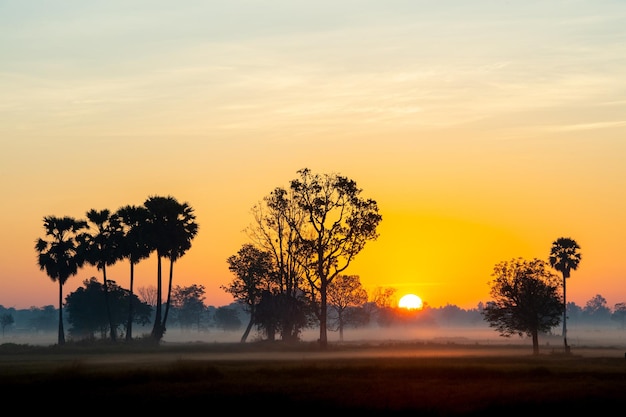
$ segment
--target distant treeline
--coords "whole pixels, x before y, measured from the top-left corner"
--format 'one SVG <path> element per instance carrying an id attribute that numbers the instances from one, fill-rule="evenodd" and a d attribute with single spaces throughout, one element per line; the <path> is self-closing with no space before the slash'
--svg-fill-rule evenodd
<path id="1" fill-rule="evenodd" d="M 450 304 L 439 307 L 424 306 L 421 310 L 409 310 L 388 306 L 379 306 L 372 302 L 367 302 L 358 308 L 366 312 L 366 319 L 354 320 L 346 324 L 346 330 L 367 327 L 390 327 L 398 325 L 433 326 L 445 328 L 457 326 L 488 327 L 481 314 L 483 303 L 479 303 L 476 308 L 466 309 Z M 172 309 L 172 328 L 202 332 L 215 331 L 243 331 L 243 323 L 247 322 L 249 315 L 240 303 L 234 303 L 223 306 L 208 306 L 203 304 L 192 312 L 179 298 Z M 26 309 L 6 308 L 0 304 L 0 317 L 3 334 L 8 335 L 18 333 L 39 333 L 54 332 L 58 325 L 58 309 L 51 305 Z M 626 329 L 626 303 L 617 303 L 612 309 L 608 306 L 605 298 L 600 295 L 595 295 L 583 307 L 572 302 L 568 303 L 568 322 L 574 326 L 581 325 Z M 78 331 L 76 324 L 79 320 L 70 318 L 68 313 L 65 317 L 70 336 L 78 339 L 87 337 L 84 331 Z M 102 321 L 106 322 L 106 317 L 100 317 L 100 327 L 96 326 L 97 332 L 89 337 L 100 337 L 105 338 L 108 330 Z M 138 328 L 150 332 L 149 323 L 153 318 L 153 311 L 147 321 Z M 190 287 L 183 288 L 177 287 L 174 292 L 178 297 L 183 292 L 188 292 Z M 337 327 L 329 326 L 332 330 L 339 331 Z M 92 308 L 87 311 L 96 312 Z"/>

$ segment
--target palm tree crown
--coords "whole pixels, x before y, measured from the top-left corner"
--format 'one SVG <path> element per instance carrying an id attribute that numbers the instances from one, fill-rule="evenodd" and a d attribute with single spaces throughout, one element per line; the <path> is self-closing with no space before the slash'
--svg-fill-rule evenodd
<path id="1" fill-rule="evenodd" d="M 551 248 L 549 260 L 551 266 L 563 274 L 563 278 L 565 279 L 570 277 L 570 271 L 577 269 L 581 259 L 580 247 L 576 241 L 567 237 L 561 237 L 554 241 Z"/>
<path id="2" fill-rule="evenodd" d="M 79 268 L 83 265 L 84 261 L 77 236 L 82 229 L 87 228 L 87 222 L 66 216 L 64 217 L 46 216 L 44 220 L 44 228 L 47 239 L 41 238 L 37 239 L 35 246 L 38 256 L 37 262 L 41 270 L 45 272 L 53 281 L 59 283 L 59 320 L 58 341 L 60 345 L 65 343 L 62 312 L 63 296 L 63 286 L 69 277 L 77 274 Z"/>

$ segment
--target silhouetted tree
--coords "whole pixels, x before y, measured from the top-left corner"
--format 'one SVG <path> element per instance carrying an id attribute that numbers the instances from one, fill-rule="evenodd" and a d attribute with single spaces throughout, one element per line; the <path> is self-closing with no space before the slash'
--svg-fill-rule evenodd
<path id="1" fill-rule="evenodd" d="M 6 327 L 12 325 L 14 322 L 14 318 L 12 314 L 8 313 L 4 313 L 0 315 L 0 325 L 2 328 L 2 335 L 4 338 Z"/>
<path id="2" fill-rule="evenodd" d="M 532 337 L 533 352 L 536 356 L 539 352 L 538 337 L 539 332 L 547 332 L 553 327 L 559 324 L 562 311 L 562 299 L 558 291 L 560 286 L 558 276 L 549 271 L 546 263 L 536 258 L 529 261 L 518 258 L 508 262 L 504 261 L 496 265 L 494 269 L 490 293 L 494 300 L 488 301 L 482 313 L 489 326 L 497 329 L 501 336 L 509 337 L 514 334 L 521 336 L 525 334 Z"/>
<path id="3" fill-rule="evenodd" d="M 223 306 L 216 309 L 214 319 L 217 327 L 225 331 L 231 331 L 238 330 L 241 326 L 241 321 L 239 318 L 235 309 Z"/>
<path id="4" fill-rule="evenodd" d="M 114 280 L 109 280 L 109 287 L 106 293 L 103 285 L 94 276 L 89 279 L 83 281 L 83 286 L 66 296 L 66 307 L 68 314 L 68 322 L 72 325 L 70 332 L 73 336 L 90 339 L 95 337 L 95 332 L 99 332 L 104 339 L 111 323 L 117 328 L 125 324 L 130 297 L 135 312 L 134 319 L 137 324 L 145 325 L 149 323 L 152 309 L 149 305 L 143 303 L 134 295 L 116 284 Z M 104 307 L 105 301 L 105 294 L 108 294 L 108 302 L 110 306 L 110 320 Z"/>
<path id="5" fill-rule="evenodd" d="M 65 342 L 65 337 L 63 325 L 63 286 L 69 277 L 77 274 L 78 270 L 84 263 L 84 257 L 78 252 L 79 245 L 76 239 L 78 233 L 87 227 L 87 222 L 67 216 L 63 217 L 47 216 L 43 220 L 46 239 L 40 238 L 36 241 L 35 249 L 38 253 L 37 263 L 41 270 L 45 272 L 53 281 L 59 283 L 59 303 L 58 344 L 62 346 Z"/>
<path id="6" fill-rule="evenodd" d="M 200 331 L 202 314 L 205 312 L 206 308 L 204 304 L 205 296 L 205 286 L 197 284 L 193 284 L 187 287 L 175 286 L 172 292 L 172 307 L 176 314 L 177 319 L 181 327 L 190 327 L 194 324 Z"/>
<path id="7" fill-rule="evenodd" d="M 577 269 L 581 258 L 580 247 L 576 241 L 568 237 L 560 237 L 553 242 L 550 250 L 549 263 L 553 268 L 562 273 L 563 303 L 562 309 L 563 317 L 563 336 L 565 352 L 570 353 L 570 348 L 567 341 L 567 325 L 566 327 L 567 318 L 566 280 L 570 277 L 570 272 Z"/>
<path id="8" fill-rule="evenodd" d="M 347 268 L 368 241 L 378 239 L 377 227 L 382 219 L 375 200 L 360 197 L 362 191 L 353 180 L 337 174 L 313 174 L 308 168 L 297 171 L 300 177 L 290 182 L 290 188 L 293 195 L 293 200 L 305 216 L 297 216 L 304 221 L 302 225 L 293 224 L 294 219 L 288 219 L 297 235 L 298 249 L 306 260 L 304 271 L 311 289 L 319 294 L 319 305 L 315 308 L 320 330 L 319 344 L 322 349 L 327 349 L 327 327 L 328 287 L 335 278 Z"/>
<path id="9" fill-rule="evenodd" d="M 616 303 L 614 307 L 613 312 L 611 316 L 611 319 L 619 323 L 621 328 L 623 329 L 625 327 L 626 323 L 626 305 L 625 301 L 620 303 Z"/>
<path id="10" fill-rule="evenodd" d="M 156 312 L 151 336 L 157 342 L 161 340 L 166 330 L 166 323 L 171 295 L 173 276 L 173 268 L 175 261 L 182 257 L 191 246 L 191 242 L 198 232 L 198 228 L 192 208 L 186 203 L 181 204 L 173 197 L 151 196 L 143 203 L 149 213 L 147 225 L 146 224 L 150 245 L 157 253 L 157 277 Z M 162 258 L 168 259 L 170 263 L 169 280 L 165 315 L 162 311 Z"/>
<path id="11" fill-rule="evenodd" d="M 328 298 L 329 308 L 334 314 L 329 324 L 333 328 L 338 329 L 340 341 L 344 341 L 344 327 L 351 323 L 350 310 L 352 308 L 361 306 L 367 302 L 368 298 L 367 291 L 363 288 L 358 275 L 338 275 L 331 283 L 328 287 Z"/>
<path id="12" fill-rule="evenodd" d="M 305 253 L 299 251 L 297 230 L 302 227 L 305 214 L 294 201 L 288 190 L 279 187 L 275 189 L 258 204 L 253 207 L 254 223 L 247 228 L 247 232 L 253 243 L 261 250 L 270 254 L 272 259 L 273 271 L 270 277 L 272 295 L 275 299 L 272 303 L 266 302 L 265 306 L 272 306 L 277 310 L 268 315 L 277 319 L 277 329 L 284 341 L 293 341 L 297 340 L 302 329 L 310 324 L 311 309 L 307 301 L 316 299 L 308 289 L 304 269 L 306 262 Z"/>
<path id="13" fill-rule="evenodd" d="M 391 325 L 394 320 L 394 310 L 397 303 L 395 295 L 398 289 L 390 287 L 376 287 L 372 292 L 370 299 L 370 303 L 368 303 L 368 309 L 371 305 L 373 315 L 374 313 L 378 324 L 384 327 Z"/>
<path id="14" fill-rule="evenodd" d="M 126 327 L 126 341 L 132 340 L 133 306 L 132 302 L 134 293 L 134 267 L 142 260 L 148 258 L 152 250 L 150 244 L 147 231 L 148 211 L 145 207 L 128 205 L 120 208 L 117 212 L 123 228 L 124 235 L 120 242 L 121 256 L 129 260 L 130 270 L 129 291 L 131 295 L 129 299 L 128 315 Z"/>
<path id="15" fill-rule="evenodd" d="M 31 314 L 29 322 L 30 326 L 38 331 L 49 331 L 53 330 L 56 324 L 55 318 L 57 313 L 57 309 L 52 305 L 49 305 L 42 308 L 36 307 L 31 307 L 29 311 Z"/>
<path id="16" fill-rule="evenodd" d="M 104 294 L 104 307 L 109 321 L 110 337 L 112 341 L 116 341 L 117 337 L 116 332 L 116 328 L 113 323 L 108 297 L 108 288 L 107 267 L 115 264 L 122 256 L 121 247 L 121 243 L 123 236 L 122 226 L 119 218 L 116 214 L 112 214 L 108 209 L 99 210 L 91 209 L 86 214 L 91 230 L 80 235 L 78 239 L 84 247 L 85 258 L 88 263 L 97 267 L 98 271 L 102 271 Z"/>
<path id="17" fill-rule="evenodd" d="M 157 301 L 157 291 L 155 286 L 152 285 L 148 286 L 140 287 L 137 289 L 137 293 L 141 301 L 148 304 L 156 309 Z"/>
<path id="18" fill-rule="evenodd" d="M 598 294 L 588 300 L 582 310 L 584 316 L 590 321 L 596 323 L 606 323 L 609 321 L 611 314 L 610 308 L 608 307 L 606 299 L 599 294 Z"/>
<path id="19" fill-rule="evenodd" d="M 269 252 L 263 251 L 250 244 L 244 244 L 236 254 L 229 257 L 227 261 L 230 270 L 235 276 L 228 286 L 219 287 L 232 295 L 237 302 L 243 305 L 245 310 L 249 313 L 249 321 L 241 338 L 241 343 L 245 343 L 252 327 L 256 319 L 257 307 L 261 300 L 262 293 L 264 290 L 269 292 L 272 285 L 271 278 L 273 270 L 272 258 Z"/>

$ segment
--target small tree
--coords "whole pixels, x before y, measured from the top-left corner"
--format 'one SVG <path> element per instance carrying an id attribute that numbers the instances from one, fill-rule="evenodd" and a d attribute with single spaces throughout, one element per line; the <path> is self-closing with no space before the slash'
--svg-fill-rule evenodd
<path id="1" fill-rule="evenodd" d="M 608 308 L 607 302 L 605 298 L 599 294 L 598 294 L 586 302 L 586 304 L 582 310 L 583 316 L 590 322 L 597 324 L 606 324 L 610 321 L 611 313 L 609 306 Z"/>
<path id="2" fill-rule="evenodd" d="M 250 244 L 244 244 L 236 255 L 230 256 L 227 260 L 230 270 L 235 276 L 228 286 L 220 286 L 224 291 L 230 293 L 238 303 L 242 304 L 250 316 L 249 322 L 241 338 L 241 343 L 245 343 L 252 327 L 256 319 L 258 305 L 261 301 L 262 295 L 264 291 L 270 294 L 271 282 L 271 276 L 273 268 L 271 255 L 267 252 L 261 250 Z"/>
<path id="3" fill-rule="evenodd" d="M 181 328 L 190 328 L 195 325 L 199 331 L 201 327 L 202 314 L 205 312 L 206 308 L 204 304 L 205 296 L 205 288 L 203 285 L 193 284 L 191 286 L 183 287 L 177 285 L 173 288 L 172 295 L 172 307 L 177 314 L 177 318 Z"/>
<path id="4" fill-rule="evenodd" d="M 361 306 L 367 302 L 368 296 L 366 290 L 363 288 L 358 275 L 338 275 L 328 287 L 328 296 L 329 308 L 333 314 L 329 316 L 330 319 L 329 328 L 338 330 L 340 341 L 343 341 L 344 327 L 351 323 L 351 317 L 350 312 L 352 308 Z"/>
<path id="5" fill-rule="evenodd" d="M 508 337 L 514 334 L 532 336 L 533 355 L 539 354 L 538 336 L 539 332 L 547 332 L 553 327 L 559 324 L 563 308 L 562 298 L 559 292 L 560 285 L 559 277 L 551 272 L 547 263 L 536 258 L 529 261 L 519 258 L 508 261 L 501 262 L 494 267 L 493 278 L 490 293 L 494 300 L 488 302 L 482 313 L 489 326 L 497 329 L 501 336 Z"/>
<path id="6" fill-rule="evenodd" d="M 133 318 L 135 323 L 145 325 L 149 323 L 152 310 L 151 306 L 141 302 L 135 294 L 131 295 L 129 291 L 120 287 L 112 280 L 108 280 L 108 299 L 110 303 L 110 319 L 104 307 L 105 301 L 105 292 L 104 285 L 98 282 L 96 277 L 83 281 L 83 287 L 79 287 L 75 292 L 69 294 L 66 298 L 66 307 L 68 315 L 68 320 L 71 325 L 70 333 L 74 336 L 80 338 L 94 338 L 97 331 L 104 339 L 112 321 L 116 329 L 125 325 L 128 314 L 129 297 L 131 296 L 134 314 Z"/>
<path id="7" fill-rule="evenodd" d="M 614 307 L 613 312 L 611 316 L 611 319 L 619 323 L 621 328 L 623 329 L 625 328 L 626 320 L 626 305 L 625 301 L 620 303 L 616 303 Z"/>
<path id="8" fill-rule="evenodd" d="M 238 330 L 241 326 L 241 321 L 238 316 L 237 311 L 232 308 L 223 306 L 216 309 L 214 318 L 215 320 L 216 326 L 224 331 L 231 331 Z"/>
<path id="9" fill-rule="evenodd" d="M 0 325 L 2 328 L 2 336 L 4 337 L 6 327 L 11 325 L 14 323 L 14 319 L 12 314 L 8 313 L 3 313 L 5 314 L 0 315 Z"/>

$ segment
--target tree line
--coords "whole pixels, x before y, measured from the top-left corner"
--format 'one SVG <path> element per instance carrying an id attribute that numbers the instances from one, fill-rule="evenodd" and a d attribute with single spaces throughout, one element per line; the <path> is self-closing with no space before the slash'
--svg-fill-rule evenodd
<path id="1" fill-rule="evenodd" d="M 87 211 L 85 220 L 72 217 L 45 216 L 43 221 L 45 236 L 36 240 L 37 264 L 53 281 L 58 283 L 58 345 L 65 344 L 65 333 L 63 325 L 63 286 L 69 278 L 77 274 L 80 268 L 87 264 L 97 267 L 102 273 L 104 297 L 104 303 L 111 340 L 117 341 L 116 329 L 111 308 L 110 291 L 111 284 L 107 276 L 107 267 L 126 259 L 129 264 L 129 292 L 126 325 L 126 340 L 132 340 L 132 324 L 134 320 L 134 268 L 137 263 L 156 252 L 157 258 L 156 286 L 157 290 L 156 312 L 151 336 L 156 343 L 161 340 L 165 332 L 171 297 L 174 264 L 191 248 L 191 243 L 199 231 L 193 208 L 186 203 L 179 203 L 173 196 L 149 196 L 141 206 L 131 205 L 124 206 L 115 211 L 107 209 Z M 164 314 L 162 301 L 163 293 L 162 259 L 169 261 L 169 275 Z"/>
<path id="2" fill-rule="evenodd" d="M 277 187 L 251 209 L 253 220 L 246 230 L 249 241 L 226 260 L 234 278 L 220 289 L 231 294 L 249 317 L 240 341 L 245 343 L 254 325 L 270 340 L 297 341 L 303 329 L 319 325 L 319 343 L 322 350 L 328 346 L 327 333 L 329 325 L 343 334 L 344 324 L 366 320 L 363 305 L 381 306 L 370 302 L 357 277 L 344 272 L 368 242 L 378 238 L 377 228 L 382 219 L 375 200 L 361 196 L 362 191 L 353 180 L 338 174 L 315 174 L 306 168 L 297 171 L 298 176 L 285 187 Z M 134 297 L 133 284 L 134 265 L 153 254 L 157 253 L 156 298 L 151 338 L 158 343 L 163 337 L 172 302 L 173 271 L 175 262 L 189 250 L 198 230 L 193 208 L 170 197 L 151 196 L 140 206 L 125 206 L 114 212 L 91 209 L 86 214 L 86 220 L 51 216 L 44 217 L 45 238 L 37 239 L 38 266 L 54 281 L 59 283 L 59 316 L 58 343 L 64 344 L 63 315 L 63 284 L 85 264 L 96 266 L 102 273 L 103 307 L 107 317 L 109 336 L 115 342 L 119 327 L 111 310 L 110 290 L 120 289 L 107 278 L 106 267 L 126 259 L 130 265 L 125 328 L 125 340 L 132 340 L 132 324 L 136 320 L 135 309 L 143 308 Z M 503 336 L 526 334 L 532 337 L 536 352 L 538 335 L 562 323 L 565 351 L 569 352 L 566 323 L 568 315 L 565 283 L 582 259 L 577 241 L 562 236 L 554 241 L 547 261 L 515 259 L 497 264 L 494 268 L 490 299 L 481 310 L 482 317 Z M 167 288 L 163 289 L 162 260 L 170 261 Z M 163 291 L 167 299 L 162 302 Z"/>
<path id="3" fill-rule="evenodd" d="M 314 320 L 320 327 L 320 347 L 327 347 L 328 297 L 329 286 L 351 263 L 367 242 L 378 238 L 377 227 L 382 219 L 375 200 L 362 197 L 355 181 L 338 174 L 315 174 L 306 168 L 297 171 L 298 177 L 290 182 L 288 188 L 278 187 L 258 205 L 253 208 L 254 226 L 249 229 L 251 242 L 244 244 L 241 250 L 227 260 L 230 269 L 237 277 L 231 286 L 222 287 L 250 310 L 251 324 L 262 320 L 268 334 L 280 334 L 285 340 L 295 340 L 302 329 Z M 87 211 L 85 218 L 44 216 L 45 237 L 36 240 L 37 261 L 40 269 L 59 285 L 58 344 L 65 344 L 63 321 L 63 286 L 69 277 L 76 275 L 84 264 L 96 266 L 102 273 L 104 297 L 110 339 L 115 341 L 117 337 L 109 292 L 111 284 L 107 276 L 107 267 L 126 259 L 130 267 L 128 316 L 126 322 L 126 339 L 132 341 L 134 265 L 153 254 L 157 253 L 157 301 L 151 337 L 157 342 L 163 338 L 171 305 L 174 265 L 190 248 L 198 229 L 193 208 L 186 203 L 180 203 L 173 197 L 150 196 L 141 206 L 125 206 L 113 212 L 108 209 Z M 169 261 L 169 275 L 167 289 L 163 290 L 162 259 Z M 161 303 L 163 292 L 167 301 Z"/>
<path id="4" fill-rule="evenodd" d="M 396 290 L 392 288 L 378 288 L 366 293 L 367 301 L 363 303 L 331 303 L 328 329 L 337 333 L 341 342 L 345 333 L 357 329 L 384 328 L 398 327 L 404 329 L 408 326 L 424 326 L 440 328 L 453 327 L 480 327 L 488 326 L 482 315 L 486 304 L 480 301 L 475 308 L 464 309 L 452 304 L 436 307 L 425 304 L 421 310 L 408 310 L 397 307 L 395 295 Z M 205 304 L 205 288 L 201 285 L 193 284 L 187 287 L 174 286 L 172 292 L 172 304 L 168 328 L 200 333 L 216 331 L 243 332 L 249 317 L 241 304 L 235 302 L 220 307 Z M 103 307 L 104 293 L 102 284 L 95 278 L 83 280 L 83 285 L 66 296 L 64 320 L 70 336 L 75 340 L 94 339 L 107 339 L 109 334 L 107 317 Z M 56 331 L 58 311 L 53 305 L 24 309 L 6 308 L 0 304 L 0 325 L 3 335 L 24 335 L 43 334 Z M 568 301 L 567 312 L 569 322 L 575 326 L 585 327 L 626 329 L 626 302 L 617 303 L 611 308 L 602 295 L 597 294 L 581 305 Z M 135 324 L 148 331 L 154 315 L 155 286 L 137 288 L 137 296 L 144 307 L 136 308 Z M 123 332 L 127 313 L 127 297 L 130 292 L 110 281 L 112 298 L 111 309 L 115 325 Z M 256 327 L 256 339 L 267 339 L 262 327 Z M 546 334 L 553 335 L 553 328 Z"/>

